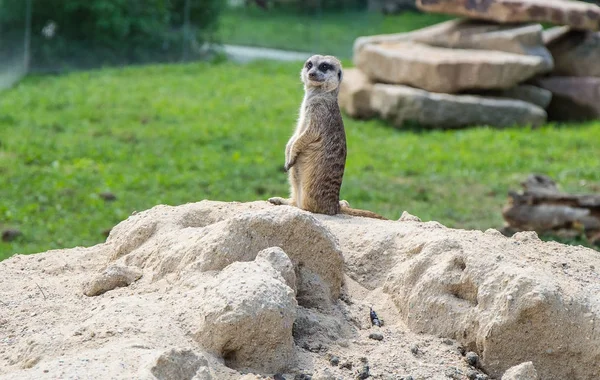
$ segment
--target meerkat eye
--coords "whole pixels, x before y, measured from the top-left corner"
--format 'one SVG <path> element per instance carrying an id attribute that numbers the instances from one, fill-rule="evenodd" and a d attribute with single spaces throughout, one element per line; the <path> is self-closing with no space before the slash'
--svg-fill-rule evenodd
<path id="1" fill-rule="evenodd" d="M 323 72 L 325 72 L 330 69 L 331 69 L 331 65 L 330 65 L 326 63 L 322 63 L 319 67 L 319 70 Z"/>
<path id="2" fill-rule="evenodd" d="M 306 68 L 310 70 L 313 66 L 312 61 L 311 63 L 310 61 L 306 63 Z"/>

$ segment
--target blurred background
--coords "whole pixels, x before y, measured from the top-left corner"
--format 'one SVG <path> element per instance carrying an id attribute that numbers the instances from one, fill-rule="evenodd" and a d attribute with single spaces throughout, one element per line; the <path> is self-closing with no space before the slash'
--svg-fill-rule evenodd
<path id="1" fill-rule="evenodd" d="M 325 52 L 345 58 L 351 58 L 353 41 L 359 36 L 412 30 L 451 18 L 443 15 L 425 15 L 410 17 L 417 10 L 414 1 L 352 0 L 256 0 L 112 0 L 1 0 L 2 11 L 0 17 L 2 72 L 6 77 L 17 77 L 19 72 L 52 73 L 114 65 L 166 62 L 180 62 L 206 58 L 209 51 L 221 45 L 247 46 L 279 49 L 300 52 Z M 412 14 L 402 16 L 406 10 Z"/>
<path id="2" fill-rule="evenodd" d="M 421 12 L 410 0 L 0 0 L 0 231 L 0 260 L 16 253 L 32 253 L 57 248 L 96 244 L 105 240 L 111 228 L 134 211 L 141 211 L 161 203 L 174 205 L 206 199 L 229 201 L 254 201 L 288 193 L 286 175 L 281 171 L 284 145 L 292 131 L 303 93 L 298 74 L 304 60 L 313 53 L 337 55 L 347 68 L 353 67 L 353 46 L 357 37 L 408 32 L 456 19 L 457 15 Z M 451 227 L 475 229 L 502 228 L 506 222 L 501 210 L 510 202 L 509 191 L 518 189 L 531 173 L 552 177 L 564 193 L 591 194 L 600 193 L 600 125 L 594 113 L 571 120 L 548 120 L 542 125 L 517 125 L 503 129 L 484 124 L 458 128 L 434 128 L 410 121 L 397 126 L 384 118 L 352 117 L 344 110 L 350 152 L 341 195 L 355 207 L 369 209 L 396 220 L 405 209 L 425 220 L 436 220 Z M 586 226 L 569 221 L 568 227 L 553 228 L 546 238 L 593 246 Z M 600 52 L 600 44 L 586 42 L 588 51 Z M 599 39 L 596 32 L 578 39 Z M 593 210 L 587 216 L 599 214 L 597 204 Z M 543 23 L 545 30 L 554 25 Z"/>

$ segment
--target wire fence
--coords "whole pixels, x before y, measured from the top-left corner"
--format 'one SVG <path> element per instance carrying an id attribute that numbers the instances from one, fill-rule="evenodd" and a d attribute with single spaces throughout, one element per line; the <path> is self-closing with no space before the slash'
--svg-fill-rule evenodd
<path id="1" fill-rule="evenodd" d="M 389 3 L 403 4 L 400 8 L 390 9 L 395 12 L 414 8 L 414 1 L 363 0 L 153 0 L 0 0 L 0 88 L 9 87 L 28 73 L 55 73 L 109 66 L 125 66 L 134 64 L 182 62 L 208 58 L 219 47 L 226 47 L 225 51 L 246 52 L 253 48 L 265 48 L 296 52 L 332 54 L 345 58 L 351 58 L 353 41 L 359 36 L 384 32 L 389 21 L 384 14 L 390 10 Z"/>

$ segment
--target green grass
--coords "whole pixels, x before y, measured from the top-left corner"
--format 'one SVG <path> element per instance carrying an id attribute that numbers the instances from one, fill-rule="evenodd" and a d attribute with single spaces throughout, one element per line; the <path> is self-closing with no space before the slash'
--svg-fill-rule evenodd
<path id="1" fill-rule="evenodd" d="M 298 78 L 299 63 L 256 63 L 244 66 L 231 63 L 213 64 L 206 63 L 93 71 L 60 76 L 29 77 L 14 88 L 0 93 L 0 228 L 18 228 L 24 234 L 14 242 L 0 242 L 0 259 L 15 253 L 31 253 L 56 248 L 97 244 L 105 239 L 103 232 L 136 211 L 141 211 L 161 203 L 174 205 L 208 199 L 227 201 L 252 201 L 288 193 L 286 176 L 282 171 L 284 146 L 293 128 L 303 91 Z M 393 129 L 381 121 L 359 122 L 346 117 L 349 153 L 342 196 L 355 207 L 370 209 L 391 218 L 397 218 L 404 209 L 426 220 L 436 220 L 453 227 L 484 229 L 503 225 L 500 211 L 509 189 L 514 189 L 531 172 L 551 175 L 568 191 L 581 192 L 600 191 L 600 159 L 597 144 L 600 139 L 600 123 L 545 127 L 535 130 L 517 128 L 502 130 L 475 128 L 457 131 L 421 131 Z M 103 200 L 98 194 L 109 190 L 118 197 L 113 203 Z"/>
<path id="2" fill-rule="evenodd" d="M 351 58 L 353 42 L 358 37 L 368 35 L 406 32 L 435 24 L 453 18 L 445 15 L 427 14 L 408 12 L 397 15 L 384 15 L 377 13 L 370 13 L 363 11 L 351 11 L 331 13 L 324 13 L 316 15 L 301 14 L 279 11 L 271 11 L 267 12 L 253 8 L 237 10 L 228 10 L 222 15 L 218 35 L 223 43 L 274 48 L 297 51 L 316 52 L 335 55 L 344 58 Z"/>

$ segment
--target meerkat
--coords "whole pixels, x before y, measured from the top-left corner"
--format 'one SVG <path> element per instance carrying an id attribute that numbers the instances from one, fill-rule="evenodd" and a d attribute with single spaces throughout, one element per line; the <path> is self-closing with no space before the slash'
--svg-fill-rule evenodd
<path id="1" fill-rule="evenodd" d="M 338 102 L 339 87 L 343 77 L 341 62 L 336 57 L 330 56 L 314 55 L 306 61 L 301 71 L 301 77 L 305 91 L 295 131 L 286 146 L 284 171 L 288 172 L 288 178 L 290 185 L 290 199 L 278 197 L 269 198 L 269 202 L 276 205 L 291 205 L 311 212 L 332 215 L 341 213 L 347 215 L 387 219 L 370 211 L 349 208 L 349 203 L 339 198 L 345 167 L 347 151 L 345 130 Z"/>

